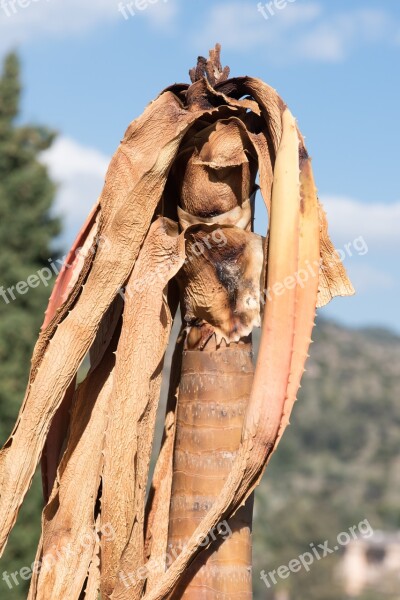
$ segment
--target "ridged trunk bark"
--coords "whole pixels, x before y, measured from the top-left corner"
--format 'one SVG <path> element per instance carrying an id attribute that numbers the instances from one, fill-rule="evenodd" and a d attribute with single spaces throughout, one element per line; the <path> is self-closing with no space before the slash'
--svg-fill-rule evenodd
<path id="1" fill-rule="evenodd" d="M 168 547 L 168 552 L 172 561 L 184 546 L 204 515 L 216 499 L 230 471 L 239 447 L 244 416 L 253 378 L 252 349 L 250 342 L 232 343 L 228 346 L 217 348 L 212 338 L 203 350 L 184 350 L 178 400 L 177 419 L 177 431 L 175 444 Z M 252 596 L 251 569 L 252 560 L 251 545 L 251 531 L 253 500 L 252 496 L 230 520 L 220 524 L 220 537 L 214 531 L 210 537 L 211 545 L 194 560 L 179 586 L 172 594 L 171 599 L 200 600 L 250 600 Z"/>

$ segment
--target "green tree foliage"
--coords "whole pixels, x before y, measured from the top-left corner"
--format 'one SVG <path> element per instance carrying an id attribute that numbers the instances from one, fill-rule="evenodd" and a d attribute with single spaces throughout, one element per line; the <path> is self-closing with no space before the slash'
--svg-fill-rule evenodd
<path id="1" fill-rule="evenodd" d="M 20 285 L 21 294 L 15 287 L 20 282 L 27 282 L 28 278 L 49 265 L 48 259 L 56 256 L 51 242 L 60 231 L 60 221 L 49 214 L 56 190 L 45 168 L 39 161 L 40 152 L 50 147 L 56 135 L 47 128 L 34 126 L 21 126 L 18 122 L 19 107 L 21 92 L 19 59 L 13 52 L 6 57 L 0 82 L 0 290 L 0 407 L 0 443 L 4 443 L 11 431 L 24 395 L 33 347 L 36 340 L 49 294 L 49 288 L 41 283 L 35 287 Z M 0 598 L 26 598 L 26 582 L 19 578 L 20 583 L 11 590 L 1 578 L 3 571 L 13 572 L 32 563 L 39 532 L 41 503 L 40 481 L 37 477 L 6 550 L 0 569 Z"/>

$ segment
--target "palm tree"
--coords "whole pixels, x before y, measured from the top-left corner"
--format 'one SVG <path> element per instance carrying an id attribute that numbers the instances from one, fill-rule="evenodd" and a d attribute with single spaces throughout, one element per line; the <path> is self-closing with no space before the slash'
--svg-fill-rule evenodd
<path id="1" fill-rule="evenodd" d="M 333 252 L 323 212 L 318 203 L 308 156 L 293 116 L 274 90 L 259 80 L 248 77 L 228 79 L 229 68 L 221 69 L 219 45 L 191 71 L 192 85 L 175 85 L 163 92 L 128 129 L 110 165 L 102 195 L 81 232 L 58 279 L 34 353 L 29 384 L 16 426 L 0 455 L 0 547 L 4 547 L 44 446 L 48 445 L 46 466 L 59 465 L 43 516 L 41 536 L 29 599 L 98 598 L 160 600 L 164 598 L 250 598 L 252 495 L 288 421 L 304 367 L 317 305 L 324 305 L 333 295 L 353 292 L 342 266 L 329 259 Z M 174 356 L 163 440 L 146 504 L 146 492 L 164 355 L 173 319 L 180 304 L 184 324 Z M 263 197 L 270 214 L 268 236 L 264 239 L 251 232 L 257 172 Z M 78 367 L 89 350 L 91 367 L 85 380 L 75 390 L 73 383 Z M 251 333 L 260 322 L 263 311 L 260 351 L 253 371 Z M 69 402 L 72 406 L 68 435 L 60 415 Z M 52 481 L 54 468 L 45 480 Z"/>

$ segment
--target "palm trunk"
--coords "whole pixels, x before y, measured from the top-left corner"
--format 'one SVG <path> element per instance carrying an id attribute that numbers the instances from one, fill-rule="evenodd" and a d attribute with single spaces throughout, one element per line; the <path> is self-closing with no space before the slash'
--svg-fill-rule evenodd
<path id="1" fill-rule="evenodd" d="M 212 338 L 203 350 L 184 350 L 177 414 L 177 435 L 175 444 L 173 480 L 170 514 L 168 554 L 173 558 L 180 552 L 204 515 L 216 499 L 230 471 L 240 443 L 243 419 L 253 378 L 253 371 L 251 342 L 234 344 L 216 349 Z M 248 600 L 252 597 L 251 574 L 251 529 L 253 498 L 251 497 L 229 521 L 220 523 L 220 535 L 215 531 L 209 536 L 210 546 L 194 560 L 180 584 L 172 595 L 172 599 L 198 600 L 231 599 Z"/>
<path id="2" fill-rule="evenodd" d="M 178 398 L 169 525 L 168 552 L 170 562 L 183 550 L 203 518 L 217 500 L 230 473 L 240 446 L 244 417 L 253 381 L 252 347 L 249 335 L 255 325 L 259 325 L 259 290 L 263 259 L 263 240 L 251 231 L 253 194 L 257 169 L 257 162 L 249 139 L 245 140 L 237 120 L 232 119 L 211 124 L 199 137 L 190 135 L 181 148 L 173 171 L 180 201 L 178 212 L 181 228 L 186 231 L 186 261 L 178 276 L 181 289 L 181 305 L 188 330 L 183 357 Z M 251 530 L 253 499 L 253 495 L 228 521 L 222 520 L 201 544 L 202 550 L 190 565 L 171 596 L 172 600 L 248 600 L 252 598 L 251 557 Z"/>

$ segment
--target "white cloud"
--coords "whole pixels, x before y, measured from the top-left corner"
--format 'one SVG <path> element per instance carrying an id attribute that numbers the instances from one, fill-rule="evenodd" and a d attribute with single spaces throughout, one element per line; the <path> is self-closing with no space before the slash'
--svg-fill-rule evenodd
<path id="1" fill-rule="evenodd" d="M 42 153 L 41 160 L 48 167 L 51 178 L 59 185 L 54 210 L 58 214 L 63 217 L 64 231 L 62 237 L 64 243 L 70 245 L 78 232 L 91 208 L 97 199 L 102 189 L 109 161 L 109 157 L 94 149 L 86 147 L 71 139 L 64 137 L 59 137 L 51 148 Z"/>
<path id="2" fill-rule="evenodd" d="M 344 59 L 354 48 L 376 43 L 397 43 L 399 26 L 389 14 L 380 9 L 370 9 L 352 10 L 330 14 L 325 11 L 320 3 L 312 2 L 304 3 L 288 1 L 284 8 L 279 9 L 272 3 L 247 4 L 241 0 L 216 4 L 206 16 L 204 30 L 191 38 L 196 46 L 213 45 L 217 39 L 225 48 L 240 51 L 258 50 L 264 53 L 265 60 L 271 63 L 278 64 L 307 60 L 327 62 L 336 62 Z M 271 13 L 265 8 L 266 4 L 272 4 Z M 263 6 L 264 17 L 259 8 Z"/>
<path id="3" fill-rule="evenodd" d="M 175 19 L 178 13 L 178 4 L 177 0 L 158 0 L 158 2 L 151 5 L 150 3 L 148 10 L 144 11 L 144 14 L 154 28 L 165 31 L 172 31 L 175 24 Z"/>
<path id="4" fill-rule="evenodd" d="M 160 29 L 170 29 L 178 7 L 174 0 L 134 0 L 131 4 L 134 17 L 127 11 L 128 19 L 124 21 L 124 17 L 119 8 L 119 0 L 23 0 L 0 0 L 0 53 L 13 46 L 22 44 L 37 39 L 50 38 L 80 34 L 85 32 L 105 23 L 125 22 L 144 18 L 150 25 Z M 123 0 L 120 4 L 124 6 L 128 5 L 128 0 Z"/>
<path id="5" fill-rule="evenodd" d="M 358 294 L 373 290 L 391 290 L 396 289 L 397 281 L 394 275 L 383 271 L 368 264 L 356 263 L 349 261 L 344 263 L 352 282 L 352 283 Z"/>
<path id="6" fill-rule="evenodd" d="M 336 242 L 344 243 L 349 242 L 360 236 L 364 238 L 368 244 L 372 244 L 383 249 L 394 248 L 400 249 L 400 202 L 388 203 L 364 203 L 354 199 L 346 197 L 322 196 L 321 201 L 327 213 L 330 230 Z"/>
<path id="7" fill-rule="evenodd" d="M 191 38 L 194 43 L 202 47 L 206 44 L 213 46 L 217 39 L 225 49 L 242 50 L 249 50 L 264 46 L 275 48 L 276 52 L 280 54 L 282 42 L 279 38 L 285 30 L 290 30 L 299 24 L 314 20 L 319 14 L 321 10 L 319 5 L 315 3 L 309 3 L 304 5 L 288 4 L 287 8 L 281 11 L 277 10 L 274 16 L 270 16 L 267 22 L 257 9 L 257 4 L 250 4 L 238 1 L 216 4 L 205 18 L 205 29 Z M 271 56 L 271 60 L 275 59 Z"/>
<path id="8" fill-rule="evenodd" d="M 317 60 L 338 61 L 344 59 L 354 47 L 387 41 L 395 43 L 396 29 L 392 18 L 385 11 L 377 9 L 362 9 L 336 14 L 329 18 L 325 17 L 308 32 L 300 34 L 296 44 L 299 55 L 305 58 Z"/>

